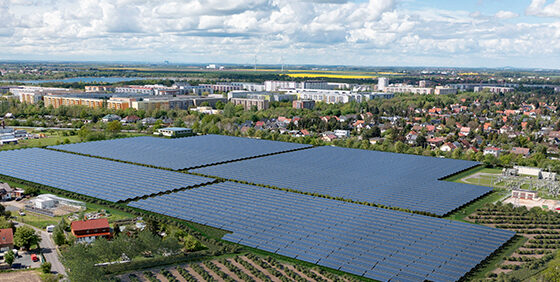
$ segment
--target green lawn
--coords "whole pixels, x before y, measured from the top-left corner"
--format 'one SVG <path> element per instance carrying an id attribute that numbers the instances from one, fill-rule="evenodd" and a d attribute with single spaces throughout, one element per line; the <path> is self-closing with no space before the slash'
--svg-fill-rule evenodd
<path id="1" fill-rule="evenodd" d="M 76 143 L 82 141 L 78 135 L 64 136 L 64 130 L 60 130 L 58 131 L 51 131 L 39 132 L 47 136 L 44 138 L 34 139 L 20 140 L 18 144 L 12 145 L 8 145 L 0 146 L 0 150 L 6 150 L 23 148 L 32 147 L 41 147 L 57 145 L 62 144 L 66 141 L 66 143 Z M 123 133 L 119 133 L 119 137 L 127 137 L 142 136 L 147 135 L 142 133 L 132 133 L 127 132 Z"/>
<path id="2" fill-rule="evenodd" d="M 98 211 L 102 209 L 108 211 L 106 212 L 112 215 L 108 217 L 108 219 L 110 223 L 115 221 L 125 219 L 133 218 L 137 217 L 133 215 L 118 209 L 110 208 L 103 205 L 90 203 L 86 203 L 86 213 L 91 212 Z"/>
<path id="3" fill-rule="evenodd" d="M 492 187 L 496 179 L 502 172 L 501 168 L 487 168 L 480 166 L 471 169 L 463 172 L 443 180 L 448 181 L 461 183 L 479 185 Z M 468 181 L 464 181 L 462 179 L 473 175 L 477 173 L 495 174 L 496 176 L 493 177 L 486 175 L 481 175 L 468 179 Z"/>
<path id="4" fill-rule="evenodd" d="M 44 215 L 33 213 L 34 212 L 25 211 L 26 215 L 25 216 L 21 216 L 17 215 L 16 220 L 31 225 L 40 229 L 44 229 L 49 225 L 57 225 L 60 221 L 63 218 L 59 216 L 55 217 L 51 217 Z"/>
<path id="5" fill-rule="evenodd" d="M 478 209 L 483 206 L 487 203 L 492 203 L 497 201 L 505 195 L 505 191 L 497 189 L 468 205 L 463 207 L 460 209 L 445 217 L 447 219 L 460 221 L 465 222 L 468 222 L 464 219 L 469 215 L 473 213 Z"/>

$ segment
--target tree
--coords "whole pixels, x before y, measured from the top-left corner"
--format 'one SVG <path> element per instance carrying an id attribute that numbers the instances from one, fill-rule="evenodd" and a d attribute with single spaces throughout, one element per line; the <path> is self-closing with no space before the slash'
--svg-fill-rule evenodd
<path id="1" fill-rule="evenodd" d="M 66 240 L 64 232 L 58 225 L 53 231 L 53 239 L 55 243 L 59 246 L 64 245 L 66 242 Z"/>
<path id="2" fill-rule="evenodd" d="M 110 133 L 114 134 L 119 133 L 122 129 L 122 125 L 120 122 L 120 121 L 115 120 L 110 122 L 107 125 L 107 131 Z"/>
<path id="3" fill-rule="evenodd" d="M 28 186 L 24 188 L 24 193 L 27 195 L 31 196 L 35 196 L 39 194 L 40 192 L 40 190 L 38 188 L 30 186 Z"/>
<path id="4" fill-rule="evenodd" d="M 31 227 L 26 226 L 22 226 L 17 228 L 15 233 L 14 236 L 14 244 L 19 247 L 21 247 L 25 249 L 29 249 L 32 245 L 38 244 L 41 240 L 41 238 L 35 232 Z"/>
<path id="5" fill-rule="evenodd" d="M 230 118 L 235 116 L 235 106 L 231 103 L 226 103 L 224 107 L 224 111 L 223 113 L 225 117 Z"/>
<path id="6" fill-rule="evenodd" d="M 197 240 L 197 239 L 190 235 L 186 235 L 188 236 L 183 237 L 183 241 L 184 249 L 186 252 L 190 252 L 199 250 L 204 248 L 200 241 Z"/>
<path id="7" fill-rule="evenodd" d="M 115 237 L 117 237 L 120 233 L 120 227 L 118 223 L 115 223 L 113 227 L 113 232 Z"/>
<path id="8" fill-rule="evenodd" d="M 9 265 L 11 266 L 15 259 L 15 255 L 12 250 L 9 250 L 4 256 L 5 262 Z"/>
<path id="9" fill-rule="evenodd" d="M 146 228 L 149 231 L 153 234 L 158 235 L 160 231 L 161 226 L 159 222 L 155 220 L 151 219 L 147 219 L 145 220 Z"/>
<path id="10" fill-rule="evenodd" d="M 50 262 L 45 262 L 41 264 L 41 269 L 43 273 L 47 274 L 51 272 L 51 268 L 52 266 Z"/>
<path id="11" fill-rule="evenodd" d="M 78 132 L 78 136 L 79 136 L 81 140 L 86 140 L 88 135 L 90 135 L 92 132 L 90 128 L 86 126 L 83 126 Z"/>

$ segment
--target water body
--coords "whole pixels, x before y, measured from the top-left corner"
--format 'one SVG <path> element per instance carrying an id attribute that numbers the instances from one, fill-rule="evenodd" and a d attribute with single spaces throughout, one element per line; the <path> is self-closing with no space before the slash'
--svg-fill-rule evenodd
<path id="1" fill-rule="evenodd" d="M 13 82 L 33 84 L 47 83 L 51 82 L 60 83 L 73 83 L 77 82 L 88 83 L 114 83 L 118 82 L 129 81 L 149 79 L 153 79 L 155 78 L 135 77 L 76 77 L 72 78 L 59 79 L 45 80 L 1 80 L 1 82 Z"/>

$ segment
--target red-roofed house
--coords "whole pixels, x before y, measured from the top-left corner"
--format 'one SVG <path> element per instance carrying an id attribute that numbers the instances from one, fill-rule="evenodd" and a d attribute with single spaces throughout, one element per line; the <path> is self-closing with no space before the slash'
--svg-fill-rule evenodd
<path id="1" fill-rule="evenodd" d="M 77 242 L 82 242 L 89 243 L 93 242 L 97 238 L 104 238 L 108 239 L 112 238 L 112 233 L 107 218 L 99 218 L 101 219 L 96 219 L 81 221 L 73 221 L 71 224 L 71 230 L 73 235 L 77 238 Z"/>
<path id="2" fill-rule="evenodd" d="M 446 142 L 445 144 L 440 147 L 440 150 L 444 152 L 450 152 L 456 149 L 458 147 L 454 145 L 456 144 L 450 142 Z"/>
<path id="3" fill-rule="evenodd" d="M 427 132 L 434 132 L 436 128 L 434 125 L 426 125 L 425 127 Z"/>
<path id="4" fill-rule="evenodd" d="M 444 138 L 442 137 L 433 137 L 435 138 L 431 138 L 427 139 L 427 143 L 431 145 L 429 146 L 435 147 L 440 145 L 444 142 Z"/>
<path id="5" fill-rule="evenodd" d="M 467 136 L 470 132 L 470 128 L 468 127 L 461 127 L 460 129 L 459 136 Z"/>
<path id="6" fill-rule="evenodd" d="M 5 251 L 13 249 L 14 245 L 13 244 L 13 230 L 10 228 L 6 228 L 4 229 L 0 229 L 0 251 Z"/>
<path id="7" fill-rule="evenodd" d="M 513 147 L 510 152 L 510 153 L 515 154 L 526 156 L 529 156 L 530 152 L 530 149 L 528 148 L 517 147 Z"/>

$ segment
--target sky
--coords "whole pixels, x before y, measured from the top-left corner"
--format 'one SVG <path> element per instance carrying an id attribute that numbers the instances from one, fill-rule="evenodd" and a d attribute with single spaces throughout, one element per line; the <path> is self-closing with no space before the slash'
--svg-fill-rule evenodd
<path id="1" fill-rule="evenodd" d="M 213 63 L 256 64 L 382 66 L 495 67 L 543 68 L 560 69 L 560 0 L 353 0 L 147 0 L 0 0 L 0 60 L 99 61 L 110 61 L 190 63 Z"/>

